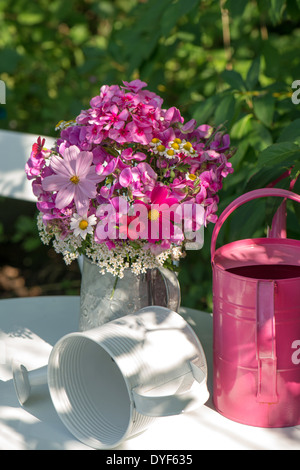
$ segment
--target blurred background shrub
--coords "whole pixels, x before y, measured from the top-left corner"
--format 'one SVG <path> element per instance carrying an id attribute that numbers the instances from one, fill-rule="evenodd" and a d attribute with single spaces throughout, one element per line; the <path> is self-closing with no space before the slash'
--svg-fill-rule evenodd
<path id="1" fill-rule="evenodd" d="M 207 123 L 215 126 L 224 123 L 237 150 L 232 160 L 235 172 L 226 179 L 220 195 L 219 213 L 235 198 L 246 191 L 265 186 L 277 180 L 276 186 L 288 188 L 299 175 L 300 112 L 295 81 L 300 79 L 300 0 L 69 0 L 38 0 L 31 2 L 24 0 L 0 0 L 0 78 L 6 84 L 6 105 L 0 105 L 0 128 L 25 132 L 55 136 L 55 124 L 61 120 L 70 120 L 89 105 L 90 100 L 103 84 L 117 84 L 137 78 L 147 82 L 150 89 L 163 97 L 165 107 L 174 106 L 179 107 L 186 120 L 194 117 L 200 124 Z M 0 250 L 1 260 L 0 283 L 2 296 L 60 294 L 78 293 L 80 278 L 77 266 L 65 267 L 52 250 L 41 245 L 37 236 L 34 205 L 1 200 L 0 205 Z M 183 305 L 208 311 L 212 310 L 210 243 L 211 225 L 205 232 L 205 245 L 201 251 L 189 253 L 181 265 L 180 279 Z M 264 235 L 279 201 L 260 200 L 248 204 L 234 213 L 226 223 L 220 234 L 219 244 L 239 238 Z M 288 236 L 299 238 L 299 206 L 288 203 Z M 17 291 L 5 286 L 5 269 L 20 279 L 25 289 Z M 299 193 L 298 179 L 293 188 Z M 287 170 L 288 177 L 280 179 Z"/>

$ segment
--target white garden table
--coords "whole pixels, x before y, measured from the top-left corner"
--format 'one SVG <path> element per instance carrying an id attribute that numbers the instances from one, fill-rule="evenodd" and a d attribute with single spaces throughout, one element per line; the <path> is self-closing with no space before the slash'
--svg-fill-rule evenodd
<path id="1" fill-rule="evenodd" d="M 86 446 L 78 441 L 64 426 L 55 410 L 50 397 L 47 393 L 39 399 L 29 400 L 22 407 L 18 402 L 12 378 L 11 360 L 21 361 L 30 371 L 46 365 L 53 346 L 63 335 L 77 330 L 79 315 L 79 296 L 53 296 L 0 300 L 0 450 L 91 450 Z M 131 456 L 142 450 L 148 450 L 155 455 L 167 450 L 177 453 L 181 451 L 189 451 L 204 450 L 300 450 L 300 426 L 274 429 L 257 428 L 236 423 L 222 416 L 214 410 L 211 398 L 206 404 L 197 410 L 176 416 L 160 418 L 142 434 L 124 442 L 114 450 L 132 451 Z M 182 308 L 180 313 L 195 330 L 204 349 L 208 365 L 208 387 L 212 395 L 212 315 L 200 311 Z"/>
<path id="2" fill-rule="evenodd" d="M 31 181 L 27 180 L 25 172 L 25 165 L 31 153 L 32 145 L 36 142 L 38 137 L 37 135 L 6 130 L 0 130 L 0 195 L 22 200 L 36 202 L 36 197 L 33 195 L 32 190 Z M 47 148 L 51 148 L 55 140 L 51 137 L 45 137 L 46 140 L 45 145 Z"/>

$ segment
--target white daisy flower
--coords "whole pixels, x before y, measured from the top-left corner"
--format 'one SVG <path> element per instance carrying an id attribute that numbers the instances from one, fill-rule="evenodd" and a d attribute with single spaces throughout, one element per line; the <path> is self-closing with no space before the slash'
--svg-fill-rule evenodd
<path id="1" fill-rule="evenodd" d="M 188 180 L 190 181 L 194 181 L 198 178 L 197 177 L 195 174 L 191 173 L 186 173 L 185 177 L 187 181 Z"/>
<path id="2" fill-rule="evenodd" d="M 80 214 L 74 214 L 72 218 L 71 219 L 70 227 L 73 231 L 75 236 L 80 236 L 84 239 L 85 239 L 87 234 L 92 234 L 94 229 L 91 227 L 97 223 L 97 219 L 95 215 L 92 215 L 88 217 L 84 217 L 79 215 Z"/>

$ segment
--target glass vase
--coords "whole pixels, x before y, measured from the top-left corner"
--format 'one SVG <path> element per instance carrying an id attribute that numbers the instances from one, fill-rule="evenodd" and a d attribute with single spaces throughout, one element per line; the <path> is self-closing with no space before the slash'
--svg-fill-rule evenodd
<path id="1" fill-rule="evenodd" d="M 124 271 L 124 277 L 120 278 L 109 273 L 101 274 L 98 266 L 91 262 L 88 258 L 83 257 L 80 306 L 79 331 L 83 331 L 100 326 L 105 323 L 135 312 L 144 307 L 153 305 L 164 306 L 178 313 L 180 306 L 180 288 L 176 273 L 166 268 L 158 268 L 150 269 L 145 273 L 137 275 L 133 273 L 129 268 Z"/>

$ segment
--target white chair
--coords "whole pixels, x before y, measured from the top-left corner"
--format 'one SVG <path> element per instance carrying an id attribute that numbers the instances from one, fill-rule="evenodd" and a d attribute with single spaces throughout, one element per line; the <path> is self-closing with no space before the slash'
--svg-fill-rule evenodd
<path id="1" fill-rule="evenodd" d="M 31 181 L 28 181 L 25 172 L 25 164 L 30 155 L 33 144 L 37 141 L 38 135 L 5 130 L 0 130 L 0 195 L 21 200 L 36 202 L 36 199 L 32 192 Z M 53 137 L 40 136 L 46 139 L 45 145 L 47 148 L 51 148 L 55 140 Z"/>

